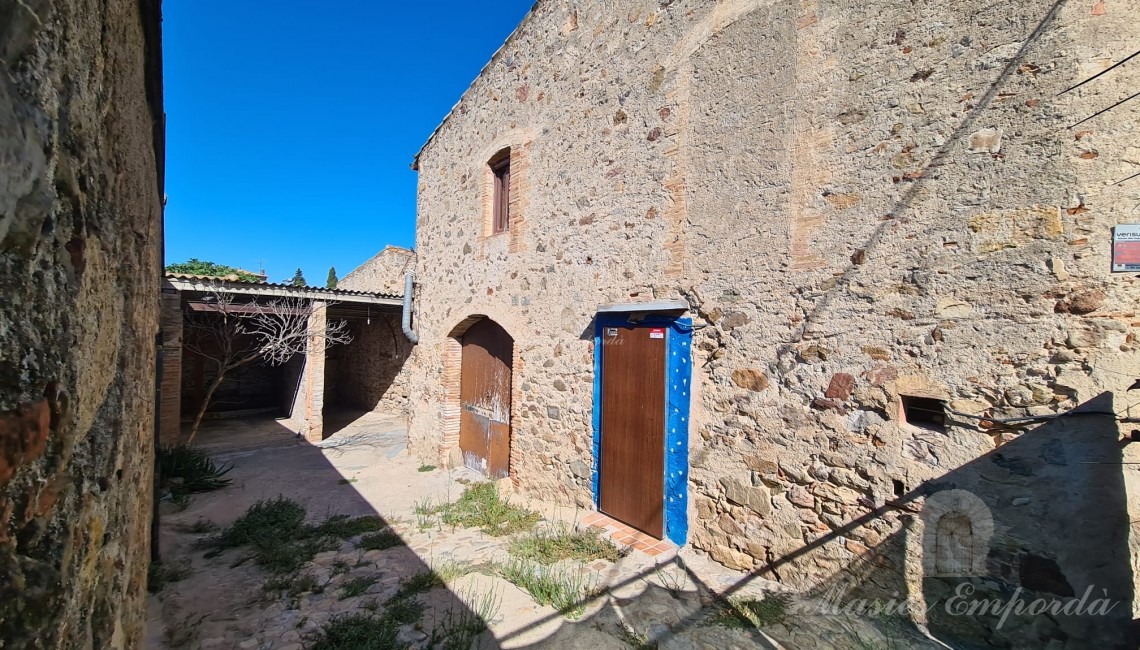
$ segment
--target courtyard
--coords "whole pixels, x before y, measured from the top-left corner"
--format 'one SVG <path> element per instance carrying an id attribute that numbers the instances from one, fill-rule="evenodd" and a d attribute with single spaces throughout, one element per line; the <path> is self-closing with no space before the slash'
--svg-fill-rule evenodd
<path id="1" fill-rule="evenodd" d="M 780 589 L 774 582 L 730 570 L 687 548 L 677 549 L 590 512 L 519 498 L 467 468 L 448 470 L 423 465 L 408 453 L 403 421 L 373 413 L 341 414 L 334 435 L 313 445 L 273 418 L 208 421 L 198 443 L 217 463 L 232 466 L 225 489 L 195 495 L 180 505 L 163 501 L 160 532 L 161 561 L 152 572 L 146 647 L 159 650 L 180 648 L 290 650 L 306 648 L 529 648 L 846 648 L 939 647 L 899 619 L 844 615 L 827 609 L 826 603 Z M 221 549 L 216 543 L 254 504 L 281 504 L 285 499 L 303 509 L 309 529 L 339 532 L 334 542 L 308 548 L 311 556 L 281 570 L 281 562 L 259 565 L 258 551 L 246 545 Z M 468 491 L 483 495 L 482 528 L 460 518 Z M 366 635 L 371 646 L 344 640 L 356 632 Z"/>

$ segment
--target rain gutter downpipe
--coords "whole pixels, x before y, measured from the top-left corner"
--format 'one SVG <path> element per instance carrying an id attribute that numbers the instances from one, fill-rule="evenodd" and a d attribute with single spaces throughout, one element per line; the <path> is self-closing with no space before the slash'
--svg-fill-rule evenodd
<path id="1" fill-rule="evenodd" d="M 414 272 L 410 271 L 405 274 L 405 282 L 403 298 L 402 321 L 402 330 L 407 339 L 413 344 L 417 344 L 419 340 L 417 333 L 412 329 L 411 320 L 412 322 L 414 282 Z"/>

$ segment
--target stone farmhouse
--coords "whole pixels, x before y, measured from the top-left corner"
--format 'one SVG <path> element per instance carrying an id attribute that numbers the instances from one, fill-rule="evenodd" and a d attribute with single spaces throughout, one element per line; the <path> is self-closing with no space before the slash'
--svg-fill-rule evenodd
<path id="1" fill-rule="evenodd" d="M 413 450 L 430 462 L 465 463 L 529 495 L 608 515 L 651 536 L 702 550 L 721 563 L 796 587 L 930 603 L 944 602 L 965 584 L 977 598 L 1071 598 L 1091 590 L 1120 604 L 1107 616 L 1027 617 L 997 625 L 998 615 L 954 616 L 937 607 L 917 616 L 931 628 L 977 644 L 1086 639 L 1098 647 L 1122 647 L 1136 602 L 1137 446 L 1129 446 L 1130 386 L 1140 374 L 1136 275 L 1110 273 L 1112 227 L 1138 218 L 1140 183 L 1117 183 L 1136 171 L 1138 104 L 1101 112 L 1136 89 L 1138 72 L 1121 68 L 1065 93 L 1131 53 L 1140 39 L 1140 3 L 828 2 L 539 0 L 414 158 L 419 175 L 413 337 L 418 340 L 401 372 Z"/>

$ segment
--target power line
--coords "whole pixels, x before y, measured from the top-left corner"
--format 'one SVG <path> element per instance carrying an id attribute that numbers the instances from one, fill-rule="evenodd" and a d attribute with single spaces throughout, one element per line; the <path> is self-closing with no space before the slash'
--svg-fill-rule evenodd
<path id="1" fill-rule="evenodd" d="M 1114 104 L 1072 125 L 1068 128 L 1073 128 L 1098 116 L 1140 95 L 1140 91 Z"/>
<path id="2" fill-rule="evenodd" d="M 1097 74 L 1075 85 L 1068 88 L 1060 93 L 1059 94 L 1060 96 L 1096 79 L 1133 58 L 1140 54 L 1139 50 Z"/>

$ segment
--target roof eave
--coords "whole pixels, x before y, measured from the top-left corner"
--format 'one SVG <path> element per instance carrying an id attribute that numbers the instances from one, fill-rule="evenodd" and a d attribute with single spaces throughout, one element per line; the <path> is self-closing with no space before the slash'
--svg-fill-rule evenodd
<path id="1" fill-rule="evenodd" d="M 349 302 L 367 304 L 402 306 L 402 299 L 401 295 L 309 287 L 297 287 L 289 285 L 243 282 L 198 278 L 183 278 L 167 276 L 164 280 L 164 287 L 182 291 L 218 292 L 223 293 L 285 298 L 298 298 L 336 302 Z"/>
<path id="2" fill-rule="evenodd" d="M 517 34 L 523 25 L 527 23 L 534 13 L 535 9 L 542 0 L 536 0 L 502 44 L 494 53 L 461 95 L 459 99 L 446 114 L 414 156 L 411 166 L 412 171 L 419 171 L 420 159 L 423 153 L 473 88 L 474 84 L 479 80 Z"/>

